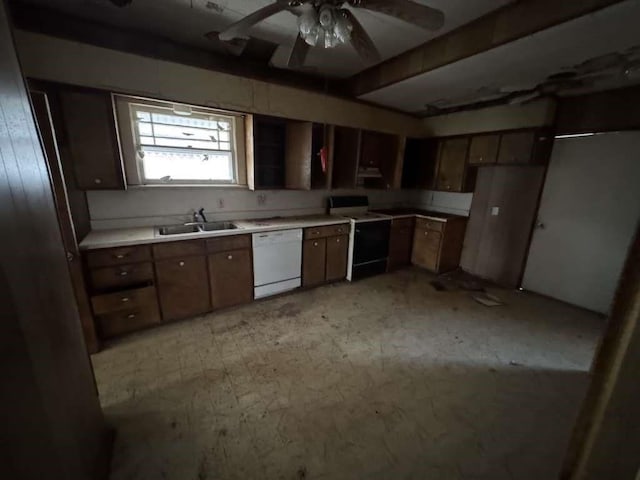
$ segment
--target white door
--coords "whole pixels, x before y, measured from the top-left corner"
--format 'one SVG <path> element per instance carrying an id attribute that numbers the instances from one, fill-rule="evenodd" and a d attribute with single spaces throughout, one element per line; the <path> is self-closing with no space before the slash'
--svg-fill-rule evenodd
<path id="1" fill-rule="evenodd" d="M 556 139 L 544 188 L 523 282 L 523 288 L 598 312 L 608 313 L 622 268 L 640 215 L 640 132 L 617 132 L 584 137 Z"/>

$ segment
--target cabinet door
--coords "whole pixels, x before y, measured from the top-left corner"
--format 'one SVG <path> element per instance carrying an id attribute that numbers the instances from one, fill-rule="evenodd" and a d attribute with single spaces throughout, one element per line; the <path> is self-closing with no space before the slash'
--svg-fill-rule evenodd
<path id="1" fill-rule="evenodd" d="M 361 142 L 359 163 L 359 167 L 364 169 L 369 168 L 378 168 L 382 176 L 381 178 L 363 178 L 365 188 L 383 188 L 387 189 L 397 185 L 401 171 L 396 172 L 396 165 L 398 164 L 399 146 L 399 136 L 371 131 L 363 131 L 361 137 Z"/>
<path id="2" fill-rule="evenodd" d="M 441 233 L 439 232 L 418 227 L 415 230 L 413 242 L 412 263 L 435 272 L 438 270 L 438 264 L 441 240 Z"/>
<path id="3" fill-rule="evenodd" d="M 64 122 L 65 137 L 71 157 L 78 188 L 82 190 L 109 189 L 124 189 L 125 187 L 120 148 L 116 130 L 112 99 L 109 93 L 100 91 L 61 89 L 59 96 Z"/>
<path id="4" fill-rule="evenodd" d="M 393 227 L 391 230 L 390 239 L 388 265 L 388 270 L 392 270 L 399 267 L 409 264 L 411 260 L 411 251 L 413 240 L 413 227 Z"/>
<path id="5" fill-rule="evenodd" d="M 407 138 L 404 153 L 404 157 L 401 184 L 402 188 L 408 188 L 433 189 L 437 163 L 438 141 L 434 139 L 425 139 Z"/>
<path id="6" fill-rule="evenodd" d="M 469 148 L 468 161 L 469 165 L 481 165 L 492 164 L 496 162 L 497 158 L 500 136 L 496 134 L 489 135 L 480 135 L 472 137 Z"/>
<path id="7" fill-rule="evenodd" d="M 503 164 L 523 164 L 530 163 L 532 158 L 535 134 L 532 130 L 527 132 L 516 132 L 503 134 L 501 138 L 498 157 L 498 163 Z"/>
<path id="8" fill-rule="evenodd" d="M 254 116 L 253 131 L 254 180 L 256 189 L 275 188 L 285 188 L 285 164 L 286 142 L 286 121 L 279 118 L 260 116 Z"/>
<path id="9" fill-rule="evenodd" d="M 437 190 L 459 192 L 463 191 L 467 155 L 469 143 L 469 138 L 457 138 L 453 139 L 443 140 L 440 147 L 437 181 Z"/>
<path id="10" fill-rule="evenodd" d="M 164 260 L 155 262 L 156 276 L 158 292 L 162 314 L 165 321 L 189 317 L 203 313 L 211 310 L 206 260 L 205 256 L 193 256 Z"/>
<path id="11" fill-rule="evenodd" d="M 342 236 L 332 237 L 327 238 L 326 251 L 326 281 L 334 281 L 346 278 L 348 247 L 349 238 L 346 234 Z"/>
<path id="12" fill-rule="evenodd" d="M 242 249 L 210 254 L 208 258 L 209 266 L 211 298 L 213 308 L 216 309 L 251 302 L 253 299 L 253 276 L 251 251 L 247 249 Z"/>
<path id="13" fill-rule="evenodd" d="M 347 127 L 341 127 L 335 126 L 334 131 L 333 166 L 332 181 L 333 188 L 354 188 L 356 184 L 356 178 L 360 139 L 360 130 Z"/>
<path id="14" fill-rule="evenodd" d="M 310 286 L 319 284 L 325 282 L 326 246 L 326 238 L 317 238 L 303 241 L 303 265 L 302 280 L 303 286 Z"/>

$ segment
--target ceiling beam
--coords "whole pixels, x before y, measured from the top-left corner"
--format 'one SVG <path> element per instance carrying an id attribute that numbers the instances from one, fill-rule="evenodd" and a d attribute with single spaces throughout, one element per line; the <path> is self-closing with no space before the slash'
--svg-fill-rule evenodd
<path id="1" fill-rule="evenodd" d="M 13 0 L 9 4 L 14 26 L 21 29 L 102 47 L 212 70 L 283 85 L 331 94 L 340 95 L 339 87 L 326 78 L 273 67 L 268 64 L 269 42 L 250 39 L 240 55 L 233 54 L 229 48 L 229 54 L 182 44 L 158 35 L 116 27 L 59 12 L 53 9 L 29 4 Z M 226 49 L 225 43 L 214 39 L 211 46 L 218 49 Z"/>
<path id="2" fill-rule="evenodd" d="M 348 79 L 348 91 L 356 97 L 412 77 L 478 54 L 585 15 L 626 0 L 591 0 L 569 1 L 547 0 L 520 0 L 507 5 L 441 36 L 359 73 Z"/>

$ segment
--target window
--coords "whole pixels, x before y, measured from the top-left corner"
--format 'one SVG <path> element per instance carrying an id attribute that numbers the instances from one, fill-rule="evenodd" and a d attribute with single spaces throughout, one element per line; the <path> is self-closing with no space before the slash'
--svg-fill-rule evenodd
<path id="1" fill-rule="evenodd" d="M 128 184 L 133 185 L 228 185 L 247 183 L 243 168 L 244 158 L 240 131 L 243 124 L 241 116 L 205 108 L 159 101 L 117 96 L 116 106 Z"/>

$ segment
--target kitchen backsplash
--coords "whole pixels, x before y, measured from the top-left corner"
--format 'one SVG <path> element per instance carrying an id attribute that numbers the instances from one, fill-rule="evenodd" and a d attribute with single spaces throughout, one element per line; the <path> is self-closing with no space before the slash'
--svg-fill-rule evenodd
<path id="1" fill-rule="evenodd" d="M 370 190 L 316 190 L 312 191 L 268 190 L 253 191 L 236 188 L 176 187 L 143 187 L 120 191 L 89 191 L 87 196 L 93 229 L 124 228 L 128 227 L 161 225 L 186 222 L 191 219 L 193 211 L 203 207 L 209 221 L 321 214 L 326 212 L 326 198 L 330 195 L 368 195 L 371 209 L 405 206 L 412 206 L 450 213 L 468 215 L 472 194 L 459 194 L 447 192 L 413 191 L 408 190 L 392 191 Z"/>

